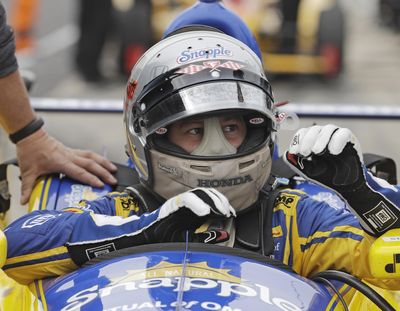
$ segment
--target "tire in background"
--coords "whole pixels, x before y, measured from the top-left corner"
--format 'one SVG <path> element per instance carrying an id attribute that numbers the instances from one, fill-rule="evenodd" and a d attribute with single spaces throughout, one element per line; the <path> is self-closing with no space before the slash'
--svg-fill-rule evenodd
<path id="1" fill-rule="evenodd" d="M 140 57 L 153 43 L 153 35 L 151 22 L 152 10 L 152 2 L 149 0 L 125 0 L 123 1 L 113 0 L 115 26 L 116 32 L 120 38 L 119 65 L 120 72 L 126 76 L 129 76 L 132 68 Z"/>
<path id="2" fill-rule="evenodd" d="M 345 44 L 345 35 L 346 29 L 344 12 L 337 2 L 328 10 L 321 12 L 318 36 L 318 43 L 317 50 L 325 59 L 327 63 L 327 69 L 326 73 L 327 78 L 336 78 L 343 70 L 344 66 Z"/>

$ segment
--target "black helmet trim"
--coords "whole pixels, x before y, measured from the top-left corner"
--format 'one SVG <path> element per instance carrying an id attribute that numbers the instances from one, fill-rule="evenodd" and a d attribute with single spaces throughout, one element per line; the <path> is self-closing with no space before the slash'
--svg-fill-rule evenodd
<path id="1" fill-rule="evenodd" d="M 167 97 L 169 92 L 173 92 L 185 87 L 203 82 L 211 81 L 224 80 L 245 81 L 261 88 L 266 92 L 272 101 L 273 101 L 272 89 L 269 81 L 259 75 L 245 69 L 234 70 L 224 67 L 209 68 L 212 70 L 203 70 L 206 69 L 203 62 L 198 62 L 196 63 L 191 63 L 187 65 L 175 68 L 160 75 L 144 86 L 141 92 L 142 95 L 135 101 L 139 103 L 143 102 L 146 97 L 154 95 L 158 98 L 163 95 Z M 199 69 L 204 68 L 204 69 L 198 71 L 193 74 L 186 74 L 179 72 L 189 67 L 189 66 L 195 68 L 197 65 Z M 219 72 L 218 76 L 213 75 L 212 72 Z M 152 106 L 147 103 L 147 110 Z M 242 67 L 247 67 L 244 63 Z M 231 61 L 229 59 L 226 63 Z"/>
<path id="2" fill-rule="evenodd" d="M 202 70 L 193 74 L 184 74 L 178 72 L 186 66 L 182 66 L 169 71 L 157 77 L 145 86 L 141 92 L 142 95 L 136 100 L 135 107 L 139 110 L 139 114 L 143 114 L 157 104 L 157 102 L 177 91 L 185 87 L 205 82 L 226 80 L 235 81 L 241 81 L 252 84 L 262 89 L 269 96 L 271 101 L 273 102 L 273 97 L 270 83 L 265 79 L 259 75 L 244 69 L 234 70 L 222 67 L 214 68 L 218 70 L 218 76 L 213 75 L 212 72 L 217 72 L 214 70 Z M 191 63 L 190 66 L 202 66 L 203 61 L 199 63 Z M 144 106 L 140 105 L 144 103 Z"/>
<path id="3" fill-rule="evenodd" d="M 152 125 L 149 123 L 154 123 L 151 119 L 151 115 L 156 115 L 151 111 L 161 102 L 173 98 L 172 95 L 177 93 L 181 90 L 193 86 L 197 86 L 203 83 L 210 83 L 226 81 L 235 82 L 239 82 L 244 85 L 253 85 L 257 89 L 265 94 L 265 99 L 263 103 L 264 109 L 271 111 L 273 110 L 273 100 L 271 87 L 268 81 L 260 76 L 251 72 L 242 69 L 238 70 L 234 70 L 226 68 L 218 68 L 218 75 L 213 75 L 207 70 L 203 70 L 194 74 L 188 74 L 176 73 L 180 68 L 169 71 L 153 80 L 149 84 L 145 86 L 140 97 L 136 101 L 132 108 L 133 124 L 136 133 L 141 132 L 141 127 L 147 128 Z M 174 105 L 169 105 L 168 109 L 172 109 L 176 111 L 157 111 L 157 114 L 162 113 L 173 114 L 184 110 L 183 103 L 174 98 Z"/>
<path id="4" fill-rule="evenodd" d="M 246 83 L 229 81 L 219 81 L 215 82 L 205 83 L 183 89 L 158 103 L 154 108 L 150 110 L 142 117 L 137 118 L 140 125 L 144 127 L 143 132 L 145 136 L 149 135 L 174 122 L 194 115 L 198 115 L 206 113 L 215 113 L 219 111 L 236 110 L 243 110 L 249 112 L 257 112 L 264 115 L 264 119 L 269 119 L 273 120 L 274 116 L 270 110 L 272 104 L 267 95 L 260 89 Z M 210 93 L 206 93 L 207 89 Z"/>

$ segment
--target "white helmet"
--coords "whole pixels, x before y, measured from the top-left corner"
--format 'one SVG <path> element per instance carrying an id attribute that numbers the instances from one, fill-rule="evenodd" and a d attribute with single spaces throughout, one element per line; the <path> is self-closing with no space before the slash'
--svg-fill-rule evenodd
<path id="1" fill-rule="evenodd" d="M 195 187 L 213 187 L 225 194 L 236 211 L 242 211 L 257 201 L 260 191 L 270 174 L 272 149 L 274 144 L 276 128 L 272 91 L 259 58 L 243 43 L 227 35 L 213 31 L 196 30 L 173 35 L 161 41 L 146 52 L 134 67 L 128 82 L 124 108 L 124 115 L 128 143 L 127 150 L 143 183 L 159 195 L 166 199 Z M 177 122 L 184 122 L 189 118 L 203 119 L 204 125 L 203 139 L 192 153 L 169 140 L 169 127 Z M 240 146 L 234 147 L 227 141 L 219 128 L 218 120 L 232 115 L 242 120 L 246 127 L 245 137 Z"/>

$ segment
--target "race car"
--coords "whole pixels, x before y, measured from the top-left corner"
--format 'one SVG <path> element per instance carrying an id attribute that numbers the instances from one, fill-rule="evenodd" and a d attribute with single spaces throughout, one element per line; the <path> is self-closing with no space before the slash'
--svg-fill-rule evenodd
<path id="1" fill-rule="evenodd" d="M 348 275 L 341 272 L 322 273 L 313 281 L 297 275 L 288 267 L 270 258 L 244 250 L 212 245 L 192 243 L 169 243 L 138 246 L 108 254 L 98 258 L 76 272 L 55 279 L 45 280 L 40 283 L 41 295 L 40 299 L 48 310 L 214 310 L 234 311 L 255 310 L 297 311 L 304 310 L 341 310 L 346 307 L 345 298 L 349 291 L 349 287 L 334 278 L 342 278 L 345 282 Z M 373 299 L 383 310 L 394 310 L 383 298 Z M 370 301 L 371 310 L 375 308 Z M 331 279 L 327 283 L 323 281 Z"/>
<path id="2" fill-rule="evenodd" d="M 344 57 L 345 22 L 343 12 L 337 0 L 270 0 L 266 1 L 254 0 L 223 0 L 223 4 L 238 14 L 247 24 L 254 34 L 260 46 L 265 69 L 270 74 L 313 74 L 322 75 L 330 78 L 338 76 L 343 69 Z M 209 5 L 211 13 L 213 5 L 221 1 L 200 0 L 197 4 L 194 0 L 173 0 L 167 1 L 153 0 L 153 9 L 152 22 L 155 38 L 159 39 L 169 24 L 178 14 L 191 5 Z"/>

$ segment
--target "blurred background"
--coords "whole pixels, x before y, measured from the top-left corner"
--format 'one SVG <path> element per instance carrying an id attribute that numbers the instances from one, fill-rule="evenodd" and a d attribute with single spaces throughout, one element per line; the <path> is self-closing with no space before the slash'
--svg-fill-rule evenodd
<path id="1" fill-rule="evenodd" d="M 71 147 L 89 149 L 105 154 L 112 160 L 120 162 L 126 161 L 124 150 L 125 138 L 121 112 L 97 112 L 93 107 L 106 107 L 109 102 L 119 111 L 122 107 L 126 80 L 131 67 L 142 53 L 153 43 L 157 41 L 171 20 L 183 9 L 193 4 L 195 0 L 77 0 L 73 1 L 53 0 L 5 0 L 4 4 L 8 13 L 8 22 L 16 29 L 19 67 L 35 74 L 35 82 L 30 93 L 34 104 L 42 104 L 45 98 L 52 108 L 67 103 L 75 107 L 74 111 L 56 111 L 50 108 L 39 110 L 45 121 L 46 130 Z M 293 103 L 314 104 L 318 107 L 365 107 L 371 105 L 380 108 L 398 109 L 400 102 L 400 0 L 393 0 L 225 0 L 225 4 L 234 10 L 245 19 L 259 41 L 267 74 L 271 80 L 277 102 L 286 101 Z M 400 130 L 400 120 L 328 118 L 302 118 L 299 126 L 332 123 L 351 128 L 358 137 L 365 152 L 373 152 L 394 158 L 400 167 L 400 151 L 397 140 Z M 14 151 L 6 136 L 0 135 L 1 160 L 12 157 Z M 295 130 L 291 129 L 280 133 L 280 152 L 284 150 Z M 85 105 L 92 107 L 86 112 L 79 111 Z"/>

